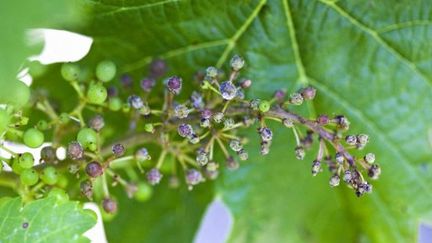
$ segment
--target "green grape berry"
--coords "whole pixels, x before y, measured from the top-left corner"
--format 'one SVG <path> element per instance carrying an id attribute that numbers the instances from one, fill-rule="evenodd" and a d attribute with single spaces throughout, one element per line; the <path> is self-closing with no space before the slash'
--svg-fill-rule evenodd
<path id="1" fill-rule="evenodd" d="M 13 159 L 12 162 L 12 167 L 11 165 L 12 170 L 14 173 L 19 175 L 24 169 L 20 166 L 18 158 L 17 157 Z"/>
<path id="2" fill-rule="evenodd" d="M 47 166 L 49 167 L 44 168 L 41 174 L 41 178 L 44 183 L 49 185 L 53 185 L 57 183 L 58 179 L 58 174 L 55 168 L 51 166 Z"/>
<path id="3" fill-rule="evenodd" d="M 144 125 L 144 129 L 145 131 L 150 133 L 154 133 L 155 129 L 153 124 L 152 123 L 148 123 Z"/>
<path id="4" fill-rule="evenodd" d="M 2 86 L 0 90 L 0 104 L 9 104 L 15 106 L 15 108 L 19 108 L 25 105 L 29 101 L 30 97 L 30 88 L 24 83 L 20 81 L 16 80 L 7 81 L 5 80 L 1 80 L 6 82 L 8 84 L 4 86 L 2 82 Z"/>
<path id="5" fill-rule="evenodd" d="M 18 163 L 21 168 L 26 169 L 32 168 L 34 164 L 34 158 L 32 154 L 28 152 L 24 152 L 26 153 L 21 154 L 18 159 Z"/>
<path id="6" fill-rule="evenodd" d="M 96 68 L 96 77 L 101 81 L 106 82 L 110 81 L 115 77 L 116 73 L 116 66 L 112 61 L 106 60 L 99 63 L 98 64 Z"/>
<path id="7" fill-rule="evenodd" d="M 10 116 L 6 110 L 4 109 L 0 109 L 0 134 L 2 134 L 6 129 L 9 124 L 10 120 Z"/>
<path id="8" fill-rule="evenodd" d="M 48 197 L 52 197 L 56 198 L 57 202 L 61 203 L 69 200 L 69 197 L 67 193 L 63 190 L 59 188 L 54 188 L 56 187 L 52 188 L 48 194 Z"/>
<path id="9" fill-rule="evenodd" d="M 59 122 L 62 124 L 66 124 L 70 121 L 70 117 L 69 114 L 65 113 L 61 113 L 59 116 Z"/>
<path id="10" fill-rule="evenodd" d="M 77 81 L 80 73 L 80 68 L 77 64 L 73 63 L 64 63 L 61 68 L 61 73 L 64 79 L 68 81 Z"/>
<path id="11" fill-rule="evenodd" d="M 35 78 L 39 77 L 43 75 L 47 68 L 48 67 L 44 65 L 40 62 L 35 60 L 28 63 L 29 73 L 33 78 Z"/>
<path id="12" fill-rule="evenodd" d="M 265 112 L 269 111 L 271 105 L 270 102 L 263 100 L 262 100 L 259 105 L 259 109 L 261 112 Z"/>
<path id="13" fill-rule="evenodd" d="M 35 148 L 41 146 L 44 141 L 44 135 L 42 132 L 35 128 L 30 128 L 24 132 L 23 137 L 24 144 L 28 146 L 28 147 Z"/>
<path id="14" fill-rule="evenodd" d="M 147 183 L 143 182 L 139 182 L 137 186 L 137 190 L 134 195 L 134 198 L 138 201 L 144 202 L 145 201 L 149 200 L 151 197 L 153 192 L 153 188 Z"/>
<path id="15" fill-rule="evenodd" d="M 68 179 L 65 175 L 61 174 L 59 175 L 58 176 L 58 180 L 56 185 L 61 188 L 66 188 L 69 183 Z"/>
<path id="16" fill-rule="evenodd" d="M 119 111 L 122 107 L 123 104 L 120 98 L 116 97 L 113 97 L 109 99 L 108 104 L 109 109 L 113 111 Z"/>
<path id="17" fill-rule="evenodd" d="M 38 173 L 33 169 L 26 169 L 22 171 L 20 175 L 20 180 L 22 184 L 29 186 L 35 185 L 38 182 L 39 178 Z"/>
<path id="18" fill-rule="evenodd" d="M 47 130 L 49 127 L 48 122 L 45 120 L 41 120 L 37 123 L 36 127 L 37 125 L 37 129 L 41 130 L 44 131 L 42 130 Z"/>
<path id="19" fill-rule="evenodd" d="M 87 98 L 90 103 L 97 104 L 103 104 L 107 97 L 107 89 L 100 83 L 96 83 L 92 82 L 89 86 L 87 93 Z"/>
<path id="20" fill-rule="evenodd" d="M 77 139 L 77 140 L 83 147 L 88 149 L 92 151 L 96 150 L 97 140 L 97 134 L 93 129 L 89 128 L 83 128 L 78 132 Z"/>

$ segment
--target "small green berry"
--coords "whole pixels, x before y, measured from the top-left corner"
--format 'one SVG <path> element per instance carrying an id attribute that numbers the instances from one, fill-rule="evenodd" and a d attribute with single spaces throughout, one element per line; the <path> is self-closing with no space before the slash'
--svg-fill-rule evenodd
<path id="1" fill-rule="evenodd" d="M 59 188 L 54 188 L 56 187 L 52 188 L 48 194 L 48 197 L 52 197 L 56 198 L 57 202 L 61 202 L 59 203 L 65 202 L 69 200 L 69 197 L 67 193 L 63 190 Z"/>
<path id="2" fill-rule="evenodd" d="M 139 182 L 137 186 L 137 190 L 134 195 L 134 198 L 138 201 L 144 202 L 145 201 L 149 200 L 151 197 L 153 192 L 153 188 L 147 183 L 143 182 Z"/>
<path id="3" fill-rule="evenodd" d="M 153 133 L 155 129 L 154 128 L 154 127 L 152 123 L 148 123 L 144 125 L 144 129 L 146 132 Z"/>
<path id="4" fill-rule="evenodd" d="M 263 100 L 262 100 L 259 105 L 259 109 L 261 112 L 265 112 L 269 111 L 271 104 L 270 106 L 270 102 Z"/>
<path id="5" fill-rule="evenodd" d="M 87 98 L 90 103 L 97 104 L 103 104 L 105 101 L 107 97 L 107 89 L 100 83 L 94 83 L 94 82 L 90 84 L 87 93 Z"/>
<path id="6" fill-rule="evenodd" d="M 54 167 L 50 166 L 49 166 L 45 168 L 44 168 L 41 174 L 41 178 L 44 183 L 49 185 L 53 185 L 57 183 L 58 179 L 58 175 L 56 170 Z"/>
<path id="7" fill-rule="evenodd" d="M 32 154 L 28 152 L 24 152 L 26 153 L 21 154 L 18 159 L 18 163 L 20 167 L 24 169 L 28 169 L 32 167 L 33 167 L 34 162 L 34 158 Z"/>
<path id="8" fill-rule="evenodd" d="M 77 137 L 77 141 L 85 148 L 89 149 L 89 150 L 93 151 L 96 149 L 97 139 L 97 134 L 93 129 L 89 128 L 82 128 L 78 133 Z"/>
<path id="9" fill-rule="evenodd" d="M 38 182 L 39 178 L 38 173 L 33 169 L 26 169 L 22 171 L 20 175 L 20 179 L 22 184 L 29 186 L 35 185 Z"/>
<path id="10" fill-rule="evenodd" d="M 119 111 L 122 107 L 123 104 L 122 103 L 121 99 L 117 97 L 113 97 L 109 99 L 108 104 L 109 109 L 113 111 Z"/>
<path id="11" fill-rule="evenodd" d="M 28 146 L 28 147 L 35 148 L 41 146 L 44 141 L 44 134 L 40 131 L 39 130 L 34 128 L 30 128 L 24 132 L 23 138 L 24 144 Z"/>
<path id="12" fill-rule="evenodd" d="M 61 73 L 64 79 L 68 81 L 77 81 L 80 73 L 80 68 L 77 64 L 73 63 L 64 63 L 61 68 Z"/>
<path id="13" fill-rule="evenodd" d="M 62 124 L 66 124 L 70 121 L 70 117 L 69 114 L 65 113 L 61 113 L 59 116 L 59 122 Z"/>
<path id="14" fill-rule="evenodd" d="M 37 126 L 37 129 L 44 131 L 42 130 L 47 130 L 49 127 L 48 122 L 45 120 L 41 120 L 37 123 L 36 128 Z"/>
<path id="15" fill-rule="evenodd" d="M 112 61 L 106 60 L 99 63 L 96 68 L 96 77 L 101 81 L 106 82 L 110 81 L 115 77 L 116 73 L 116 66 Z"/>

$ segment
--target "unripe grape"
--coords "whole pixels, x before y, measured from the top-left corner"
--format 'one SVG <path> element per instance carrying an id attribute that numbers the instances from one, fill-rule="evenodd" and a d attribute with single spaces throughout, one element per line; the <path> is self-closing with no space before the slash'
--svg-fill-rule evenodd
<path id="1" fill-rule="evenodd" d="M 118 111 L 122 108 L 123 104 L 120 98 L 117 97 L 113 97 L 109 99 L 108 104 L 108 108 L 113 111 Z"/>
<path id="2" fill-rule="evenodd" d="M 144 202 L 150 199 L 153 193 L 153 189 L 149 184 L 144 182 L 140 182 L 137 186 L 137 190 L 134 195 L 134 198 L 138 201 Z"/>
<path id="3" fill-rule="evenodd" d="M 262 100 L 264 101 L 261 101 L 259 105 L 259 109 L 261 112 L 265 112 L 269 111 L 271 105 L 270 104 L 268 101 Z"/>
<path id="4" fill-rule="evenodd" d="M 33 167 L 34 162 L 34 158 L 32 154 L 28 152 L 24 152 L 26 153 L 21 154 L 18 159 L 19 165 L 20 167 L 24 169 L 28 169 L 32 167 Z"/>
<path id="5" fill-rule="evenodd" d="M 97 134 L 93 129 L 89 128 L 82 128 L 79 132 L 77 136 L 77 140 L 84 148 L 88 148 L 89 150 L 94 151 L 95 147 L 92 147 L 97 144 Z"/>
<path id="6" fill-rule="evenodd" d="M 16 108 L 19 108 L 26 104 L 29 100 L 30 96 L 30 90 L 28 86 L 24 83 L 20 81 L 16 80 L 11 80 L 13 81 L 7 82 L 7 85 L 2 85 L 2 87 L 0 90 L 0 104 L 8 104 L 12 105 Z"/>
<path id="7" fill-rule="evenodd" d="M 59 188 L 54 188 L 56 187 L 52 188 L 48 194 L 48 197 L 52 197 L 56 198 L 56 201 L 61 203 L 69 200 L 69 197 L 67 193 L 63 190 Z"/>
<path id="8" fill-rule="evenodd" d="M 103 104 L 107 97 L 107 91 L 105 87 L 100 83 L 91 83 L 87 91 L 87 98 L 90 103 L 97 104 Z"/>
<path id="9" fill-rule="evenodd" d="M 38 130 L 34 128 L 30 128 L 24 132 L 23 137 L 24 144 L 32 148 L 36 148 L 40 146 L 41 146 L 44 141 L 44 134 Z"/>
<path id="10" fill-rule="evenodd" d="M 80 68 L 77 64 L 73 63 L 64 63 L 61 68 L 61 73 L 63 78 L 68 81 L 77 81 L 80 73 Z"/>
<path id="11" fill-rule="evenodd" d="M 116 66 L 112 61 L 106 60 L 99 63 L 98 64 L 96 68 L 96 77 L 101 81 L 106 82 L 110 81 L 115 77 L 116 73 Z"/>
<path id="12" fill-rule="evenodd" d="M 61 113 L 59 116 L 59 120 L 61 124 L 67 124 L 70 120 L 69 114 L 65 113 Z"/>
<path id="13" fill-rule="evenodd" d="M 29 186 L 35 185 L 38 182 L 39 178 L 39 177 L 37 173 L 34 169 L 26 169 L 22 171 L 20 175 L 20 180 L 22 184 Z"/>
<path id="14" fill-rule="evenodd" d="M 41 174 L 41 178 L 44 183 L 49 185 L 53 185 L 57 183 L 58 179 L 58 174 L 55 168 L 51 166 L 47 166 L 49 167 L 44 168 Z"/>
<path id="15" fill-rule="evenodd" d="M 50 127 L 49 126 L 46 120 L 41 120 L 37 123 L 36 128 L 37 126 L 37 129 L 44 131 L 42 130 L 46 130 Z"/>
<path id="16" fill-rule="evenodd" d="M 16 174 L 21 174 L 21 173 L 24 169 L 20 166 L 19 161 L 19 159 L 18 158 L 14 158 L 12 164 L 12 171 Z"/>

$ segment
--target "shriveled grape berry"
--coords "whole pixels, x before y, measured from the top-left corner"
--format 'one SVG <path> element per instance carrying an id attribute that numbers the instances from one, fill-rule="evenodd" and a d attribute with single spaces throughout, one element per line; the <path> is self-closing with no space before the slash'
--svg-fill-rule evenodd
<path id="1" fill-rule="evenodd" d="M 295 149 L 295 155 L 298 160 L 303 160 L 306 154 L 304 148 L 301 146 L 297 146 Z"/>
<path id="2" fill-rule="evenodd" d="M 243 147 L 240 141 L 241 140 L 235 139 L 231 140 L 230 139 L 229 145 L 232 150 L 236 152 L 240 151 Z"/>
<path id="3" fill-rule="evenodd" d="M 76 141 L 72 141 L 74 142 L 69 143 L 67 150 L 67 156 L 73 160 L 78 160 L 83 158 L 84 150 L 80 143 Z"/>
<path id="4" fill-rule="evenodd" d="M 231 68 L 235 71 L 239 71 L 244 66 L 245 62 L 243 58 L 238 55 L 234 55 L 230 61 Z"/>
<path id="5" fill-rule="evenodd" d="M 197 185 L 198 184 L 203 181 L 203 178 L 201 172 L 195 169 L 188 169 L 190 170 L 186 171 L 186 183 L 191 186 Z"/>
<path id="6" fill-rule="evenodd" d="M 290 99 L 291 100 L 289 100 L 291 104 L 296 105 L 300 105 L 302 104 L 304 99 L 303 100 L 303 96 L 299 93 L 293 93 L 292 95 L 291 93 Z"/>
<path id="7" fill-rule="evenodd" d="M 369 169 L 368 171 L 368 175 L 370 178 L 374 180 L 378 179 L 381 173 L 381 169 L 377 164 L 373 164 Z"/>
<path id="8" fill-rule="evenodd" d="M 267 127 L 263 127 L 259 129 L 259 133 L 261 136 L 262 141 L 271 141 L 273 137 L 273 134 L 271 130 L 269 130 L 271 129 Z"/>
<path id="9" fill-rule="evenodd" d="M 157 168 L 154 168 L 147 172 L 146 176 L 148 181 L 150 185 L 154 185 L 159 184 L 163 176 Z"/>
<path id="10" fill-rule="evenodd" d="M 335 187 L 339 185 L 340 183 L 340 179 L 339 175 L 334 175 L 330 178 L 329 183 L 329 184 L 331 187 Z"/>
<path id="11" fill-rule="evenodd" d="M 28 147 L 35 148 L 41 146 L 44 141 L 44 135 L 42 132 L 35 128 L 30 128 L 24 132 L 23 137 L 24 144 L 28 146 Z"/>
<path id="12" fill-rule="evenodd" d="M 105 126 L 104 118 L 100 115 L 96 115 L 90 119 L 89 123 L 89 127 L 98 132 Z"/>
<path id="13" fill-rule="evenodd" d="M 117 202 L 114 200 L 110 198 L 105 198 L 102 203 L 103 208 L 105 212 L 112 214 L 116 213 L 117 211 Z"/>
<path id="14" fill-rule="evenodd" d="M 170 92 L 176 95 L 180 93 L 182 86 L 182 79 L 180 77 L 176 76 L 171 76 L 167 81 L 167 87 Z"/>
<path id="15" fill-rule="evenodd" d="M 237 152 L 237 153 L 240 159 L 241 160 L 243 161 L 248 159 L 248 154 L 246 150 L 242 149 Z"/>
<path id="16" fill-rule="evenodd" d="M 220 112 L 216 112 L 213 116 L 213 120 L 217 123 L 221 123 L 223 121 L 224 117 L 224 113 Z"/>
<path id="17" fill-rule="evenodd" d="M 311 171 L 313 176 L 316 176 L 321 170 L 321 165 L 320 161 L 316 160 L 314 162 L 313 160 L 312 167 Z"/>
<path id="18" fill-rule="evenodd" d="M 121 157 L 124 154 L 125 150 L 124 146 L 121 144 L 116 144 L 112 146 L 112 150 L 113 154 L 117 157 Z"/>
<path id="19" fill-rule="evenodd" d="M 178 127 L 178 134 L 182 137 L 188 137 L 192 135 L 193 134 L 193 130 L 191 125 L 187 124 L 180 124 Z"/>
<path id="20" fill-rule="evenodd" d="M 93 186 L 91 181 L 89 180 L 85 180 L 80 183 L 80 190 L 82 194 L 82 195 L 86 196 L 89 200 L 92 199 L 93 193 Z"/>
<path id="21" fill-rule="evenodd" d="M 235 98 L 237 93 L 237 89 L 234 84 L 230 81 L 227 81 L 220 84 L 219 90 L 221 94 L 223 99 L 227 100 L 231 100 Z"/>
<path id="22" fill-rule="evenodd" d="M 348 135 L 345 137 L 345 141 L 348 145 L 352 145 L 353 146 L 357 144 L 357 137 L 354 135 Z"/>
<path id="23" fill-rule="evenodd" d="M 102 175 L 103 173 L 103 169 L 100 163 L 96 161 L 94 161 L 87 164 L 85 170 L 88 176 L 95 178 Z"/>
<path id="24" fill-rule="evenodd" d="M 57 159 L 56 154 L 56 150 L 51 146 L 46 146 L 42 148 L 40 153 L 41 157 L 41 160 L 45 162 L 46 163 L 51 163 L 55 161 Z"/>

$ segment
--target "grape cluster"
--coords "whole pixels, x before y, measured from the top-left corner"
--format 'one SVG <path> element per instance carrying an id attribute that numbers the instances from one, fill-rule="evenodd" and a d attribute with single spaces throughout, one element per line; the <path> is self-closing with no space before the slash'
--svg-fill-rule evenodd
<path id="1" fill-rule="evenodd" d="M 12 106 L 0 110 L 0 135 L 3 140 L 17 138 L 30 148 L 42 147 L 38 164 L 31 153 L 15 153 L 2 144 L 0 148 L 10 153 L 12 158 L 0 158 L 12 168 L 12 174 L 19 176 L 20 186 L 16 191 L 29 199 L 42 197 L 53 190 L 56 194 L 60 188 L 68 191 L 71 196 L 79 194 L 90 200 L 99 200 L 106 213 L 114 213 L 118 210 L 115 198 L 110 192 L 110 187 L 121 185 L 129 197 L 142 201 L 148 200 L 152 194 L 152 187 L 166 181 L 170 187 L 178 187 L 182 181 L 191 190 L 203 182 L 216 179 L 220 173 L 220 169 L 237 170 L 249 156 L 245 146 L 247 139 L 239 135 L 239 129 L 255 126 L 257 130 L 261 155 L 267 155 L 270 151 L 275 133 L 268 126 L 268 122 L 276 122 L 293 131 L 296 143 L 293 153 L 297 159 L 303 160 L 308 150 L 317 142 L 318 152 L 311 165 L 311 174 L 316 177 L 326 165 L 331 173 L 329 181 L 331 187 L 339 186 L 341 179 L 359 196 L 372 191 L 372 186 L 361 173 L 365 173 L 372 179 L 377 179 L 381 171 L 375 160 L 375 155 L 369 152 L 363 157 L 355 157 L 350 154 L 351 149 L 363 150 L 370 139 L 366 134 L 342 135 L 349 129 L 350 121 L 343 115 L 332 117 L 321 115 L 314 119 L 308 119 L 290 111 L 292 106 L 298 106 L 315 98 L 317 90 L 309 86 L 288 95 L 285 90 L 278 90 L 268 100 L 258 99 L 246 99 L 245 93 L 252 84 L 252 80 L 241 77 L 240 72 L 245 66 L 244 59 L 236 55 L 230 60 L 231 70 L 227 76 L 217 67 L 209 67 L 200 75 L 195 75 L 200 89 L 186 95 L 182 76 L 167 75 L 167 64 L 162 60 L 155 60 L 150 65 L 148 76 L 141 79 L 138 84 L 140 91 L 133 89 L 134 79 L 126 73 L 118 77 L 116 65 L 111 61 L 105 60 L 96 65 L 93 78 L 87 82 L 80 79 L 84 70 L 76 63 L 64 63 L 60 73 L 76 92 L 78 98 L 76 107 L 71 111 L 60 111 L 46 95 L 39 95 L 32 105 L 46 114 L 47 120 L 38 120 L 34 126 L 28 127 L 28 118 Z M 129 132 L 112 144 L 107 143 L 105 134 L 109 132 L 111 114 L 124 117 L 128 125 Z M 57 149 L 66 149 L 66 159 L 61 161 L 57 155 Z M 49 133 L 51 145 L 43 145 Z M 217 154 L 223 155 L 224 161 Z"/>

